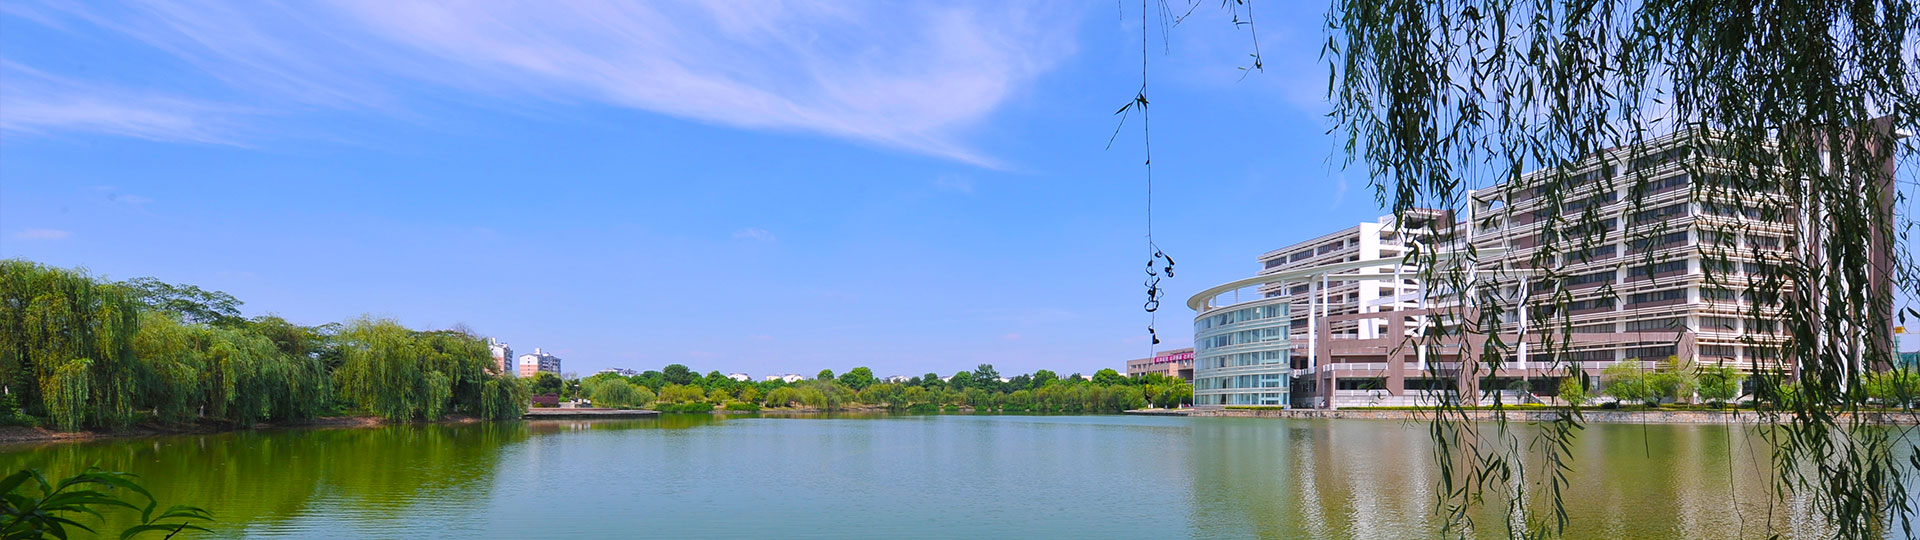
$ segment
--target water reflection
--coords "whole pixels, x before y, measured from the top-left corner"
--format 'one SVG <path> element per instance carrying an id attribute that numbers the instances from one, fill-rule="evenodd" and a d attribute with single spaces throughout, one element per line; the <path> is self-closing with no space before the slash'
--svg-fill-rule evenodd
<path id="1" fill-rule="evenodd" d="M 1190 511 L 1194 537 L 1321 538 L 1399 538 L 1437 535 L 1444 520 L 1435 513 L 1437 469 L 1425 423 L 1380 421 L 1301 421 L 1257 419 L 1194 419 L 1190 448 L 1196 501 Z M 1568 538 L 1763 538 L 1775 533 L 1806 539 L 1828 536 L 1829 529 L 1799 501 L 1777 502 L 1771 497 L 1767 442 L 1747 427 L 1717 425 L 1589 425 L 1573 442 L 1573 466 L 1564 495 L 1569 515 Z M 1537 451 L 1539 428 L 1513 424 L 1504 433 L 1490 424 L 1481 424 L 1483 443 L 1519 445 L 1531 476 L 1506 487 L 1527 493 L 1518 515 L 1550 521 L 1544 462 Z M 1492 496 L 1492 507 L 1473 513 L 1473 528 L 1464 535 L 1485 538 L 1507 538 L 1509 521 L 1501 498 Z"/>
<path id="2" fill-rule="evenodd" d="M 296 429 L 0 448 L 0 471 L 34 467 L 60 477 L 91 465 L 141 474 L 162 501 L 214 508 L 223 537 L 614 537 L 791 538 L 1006 537 L 1400 538 L 1437 536 L 1432 443 L 1421 422 L 1074 416 L 890 415 L 859 413 L 776 417 L 695 415 L 623 420 L 570 420 L 342 429 Z M 1569 475 L 1570 538 L 1763 538 L 1773 531 L 1800 538 L 1822 538 L 1827 528 L 1799 501 L 1777 505 L 1770 496 L 1766 440 L 1737 426 L 1592 425 L 1573 441 L 1575 469 Z M 1482 441 L 1510 440 L 1527 450 L 1533 475 L 1546 469 L 1532 449 L 1538 429 L 1516 424 L 1503 434 L 1486 425 Z M 1498 506 L 1476 512 L 1471 537 L 1506 538 L 1506 514 Z M 1518 479 L 1512 487 L 1530 492 L 1525 510 L 1545 515 L 1541 476 Z M 118 516 L 104 530 L 121 529 L 127 516 Z"/>
<path id="3" fill-rule="evenodd" d="M 51 478 L 64 477 L 91 465 L 140 475 L 151 492 L 164 504 L 193 504 L 214 510 L 222 537 L 285 529 L 315 517 L 310 513 L 323 506 L 330 513 L 350 514 L 369 530 L 396 527 L 397 509 L 413 505 L 464 505 L 485 499 L 499 450 L 529 437 L 529 427 L 518 422 L 460 425 L 395 426 L 371 429 L 289 429 L 0 448 L 0 470 L 38 469 Z M 110 514 L 104 530 L 117 531 L 133 520 L 127 514 Z"/>

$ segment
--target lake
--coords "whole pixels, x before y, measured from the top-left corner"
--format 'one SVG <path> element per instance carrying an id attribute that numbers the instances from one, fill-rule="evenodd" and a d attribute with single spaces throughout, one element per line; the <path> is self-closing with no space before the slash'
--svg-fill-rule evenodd
<path id="1" fill-rule="evenodd" d="M 671 415 L 657 419 L 410 425 L 345 429 L 285 429 L 0 448 L 0 469 L 34 467 L 60 475 L 90 465 L 140 474 L 163 503 L 195 504 L 215 510 L 220 537 L 299 538 L 541 537 L 636 538 L 1401 538 L 1434 536 L 1442 522 L 1432 514 L 1435 468 L 1425 424 L 1393 421 L 1101 416 L 869 415 L 801 417 L 730 417 Z M 1568 538 L 1765 538 L 1768 522 L 1791 536 L 1816 537 L 1821 525 L 1802 508 L 1769 499 L 1766 442 L 1737 425 L 1590 425 L 1575 442 Z M 1482 511 L 1475 537 L 1505 537 L 1499 514 Z M 1521 444 L 1531 441 L 1532 427 L 1514 427 Z"/>

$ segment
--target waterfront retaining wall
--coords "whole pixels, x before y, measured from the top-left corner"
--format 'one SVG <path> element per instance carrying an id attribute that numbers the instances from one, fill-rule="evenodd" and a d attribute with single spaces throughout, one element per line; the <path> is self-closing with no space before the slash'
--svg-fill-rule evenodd
<path id="1" fill-rule="evenodd" d="M 1243 409 L 1210 408 L 1206 409 L 1151 409 L 1128 411 L 1127 414 L 1217 417 L 1319 419 L 1408 420 L 1428 421 L 1434 417 L 1433 410 L 1328 409 Z M 1580 414 L 1585 422 L 1596 423 L 1717 424 L 1758 424 L 1769 418 L 1750 410 L 1708 411 L 1704 410 L 1634 411 L 1583 409 Z M 1869 423 L 1896 425 L 1920 425 L 1920 412 L 1861 412 L 1861 419 Z M 1560 413 L 1553 410 L 1531 409 L 1510 409 L 1505 411 L 1506 420 L 1516 422 L 1545 422 L 1555 420 Z M 1495 410 L 1467 410 L 1462 412 L 1466 418 L 1476 421 L 1494 420 Z M 1836 421 L 1843 424 L 1849 422 L 1851 413 L 1840 413 Z"/>

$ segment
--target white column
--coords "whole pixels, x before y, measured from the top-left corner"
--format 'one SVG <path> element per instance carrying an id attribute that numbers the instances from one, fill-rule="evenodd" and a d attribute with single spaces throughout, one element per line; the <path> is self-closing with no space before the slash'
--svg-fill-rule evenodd
<path id="1" fill-rule="evenodd" d="M 1331 372 L 1334 363 L 1330 357 L 1327 365 L 1329 372 L 1326 378 L 1328 385 L 1324 392 L 1327 409 L 1336 409 L 1335 396 L 1337 389 L 1336 379 L 1338 374 Z M 1322 319 L 1330 315 L 1329 300 L 1329 288 L 1327 274 L 1322 272 L 1320 287 L 1320 306 Z M 1329 321 L 1327 326 L 1331 326 Z"/>
<path id="2" fill-rule="evenodd" d="M 1521 372 L 1523 380 L 1528 380 L 1527 370 L 1529 365 L 1527 357 L 1528 351 L 1527 337 L 1528 338 L 1527 298 L 1530 292 L 1528 276 L 1523 274 L 1520 280 L 1519 302 L 1518 313 L 1519 318 L 1518 335 L 1519 340 L 1518 349 L 1519 359 L 1517 363 Z"/>
<path id="3" fill-rule="evenodd" d="M 1430 316 L 1423 311 L 1427 309 L 1427 288 L 1425 280 L 1420 280 L 1416 286 L 1418 307 L 1423 313 L 1417 320 L 1418 328 L 1416 345 L 1417 361 L 1417 370 L 1424 373 L 1427 369 L 1427 348 L 1424 343 L 1427 339 L 1426 332 Z"/>
<path id="4" fill-rule="evenodd" d="M 1308 357 L 1308 370 L 1315 373 L 1313 375 L 1318 381 L 1317 366 L 1317 313 L 1313 288 L 1313 283 L 1309 276 L 1307 296 L 1309 302 L 1308 309 L 1308 322 L 1309 326 L 1308 339 L 1309 352 Z"/>

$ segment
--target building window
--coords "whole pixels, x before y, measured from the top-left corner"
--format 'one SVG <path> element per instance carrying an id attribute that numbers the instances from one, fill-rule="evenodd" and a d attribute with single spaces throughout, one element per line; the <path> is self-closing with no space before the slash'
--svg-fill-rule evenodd
<path id="1" fill-rule="evenodd" d="M 1629 305 L 1676 300 L 1685 300 L 1687 296 L 1687 289 L 1671 289 L 1668 290 L 1639 293 L 1631 295 L 1629 301 Z"/>
<path id="2" fill-rule="evenodd" d="M 1629 241 L 1629 248 L 1635 252 L 1662 248 L 1686 242 L 1688 238 L 1688 232 L 1683 230 L 1650 237 L 1637 239 Z"/>
<path id="3" fill-rule="evenodd" d="M 1738 326 L 1737 319 L 1730 317 L 1704 316 L 1700 318 L 1702 331 L 1721 332 L 1733 332 L 1738 330 Z"/>
<path id="4" fill-rule="evenodd" d="M 1685 329 L 1686 321 L 1685 317 L 1671 317 L 1669 318 L 1634 320 L 1626 322 L 1626 332 L 1677 331 Z"/>
<path id="5" fill-rule="evenodd" d="M 1681 203 L 1658 208 L 1640 211 L 1633 214 L 1630 220 L 1634 225 L 1668 220 L 1688 215 L 1689 207 L 1687 203 Z"/>
<path id="6" fill-rule="evenodd" d="M 1650 278 L 1657 275 L 1675 272 L 1685 272 L 1688 268 L 1688 262 L 1685 260 L 1677 260 L 1668 262 L 1636 267 L 1632 269 L 1631 275 L 1636 278 Z"/>
<path id="7" fill-rule="evenodd" d="M 1614 352 L 1610 350 L 1601 349 L 1603 350 L 1593 350 L 1575 351 L 1566 355 L 1570 361 L 1587 362 L 1606 362 L 1614 360 Z"/>
<path id="8" fill-rule="evenodd" d="M 1631 348 L 1627 349 L 1627 358 L 1634 359 L 1658 359 L 1663 360 L 1676 355 L 1676 346 L 1655 346 L 1653 347 L 1647 347 Z"/>
<path id="9" fill-rule="evenodd" d="M 1608 244 L 1571 252 L 1564 256 L 1564 262 L 1568 264 L 1584 263 L 1594 260 L 1600 260 L 1612 257 L 1617 253 L 1617 245 L 1613 244 Z"/>
<path id="10" fill-rule="evenodd" d="M 1774 236 L 1749 234 L 1747 237 L 1747 245 L 1749 248 L 1764 249 L 1780 249 L 1782 242 L 1780 237 Z"/>

